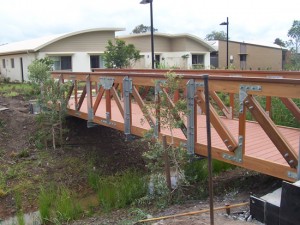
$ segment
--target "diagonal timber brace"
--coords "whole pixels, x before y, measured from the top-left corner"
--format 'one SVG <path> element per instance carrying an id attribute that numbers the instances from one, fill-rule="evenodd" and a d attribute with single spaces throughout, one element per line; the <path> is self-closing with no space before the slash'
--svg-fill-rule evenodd
<path id="1" fill-rule="evenodd" d="M 228 150 L 233 151 L 238 147 L 238 145 L 235 139 L 219 117 L 218 113 L 216 111 L 213 107 L 211 103 L 209 103 L 210 105 L 210 113 L 211 123 L 222 140 L 226 146 Z M 197 103 L 201 108 L 203 112 L 206 112 L 205 97 L 203 92 L 198 90 L 196 94 L 197 102 Z"/>
<path id="2" fill-rule="evenodd" d="M 245 100 L 245 105 L 250 112 L 258 123 L 260 124 L 262 128 L 269 137 L 270 139 L 274 144 L 287 162 L 292 168 L 296 168 L 298 164 L 298 161 L 297 156 L 294 149 L 293 148 L 284 137 L 277 128 L 273 121 L 269 118 L 260 105 L 253 96 L 249 95 L 248 96 Z"/>

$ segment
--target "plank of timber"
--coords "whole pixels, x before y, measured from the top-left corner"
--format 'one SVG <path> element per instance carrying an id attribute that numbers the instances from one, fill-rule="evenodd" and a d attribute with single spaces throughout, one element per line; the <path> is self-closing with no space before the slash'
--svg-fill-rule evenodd
<path id="1" fill-rule="evenodd" d="M 78 84 L 77 86 L 78 83 L 76 79 L 74 82 L 74 89 L 75 103 L 75 108 L 78 104 Z M 70 99 L 69 100 L 70 102 Z"/>
<path id="2" fill-rule="evenodd" d="M 210 91 L 209 93 L 212 98 L 216 103 L 219 108 L 226 117 L 229 118 L 231 117 L 231 113 L 230 112 L 226 106 L 219 97 L 216 93 L 215 91 Z"/>
<path id="3" fill-rule="evenodd" d="M 82 92 L 78 103 L 77 110 L 79 111 L 82 106 L 82 104 L 85 99 L 85 97 L 87 92 L 86 87 L 86 85 L 85 85 Z"/>
<path id="4" fill-rule="evenodd" d="M 267 110 L 264 110 L 268 112 L 270 117 L 272 118 L 272 111 L 271 110 L 272 106 L 271 102 L 272 103 L 271 97 L 270 96 L 266 96 L 266 104 L 265 109 Z"/>
<path id="5" fill-rule="evenodd" d="M 121 101 L 115 87 L 113 86 L 111 90 L 111 92 L 115 101 L 116 101 L 118 107 L 120 112 L 124 119 L 124 109 L 122 105 Z"/>
<path id="6" fill-rule="evenodd" d="M 93 102 L 92 91 L 92 82 L 90 80 L 90 75 L 87 76 L 87 81 L 85 82 L 89 85 L 86 85 L 87 99 L 87 105 L 88 109 L 92 109 Z"/>
<path id="7" fill-rule="evenodd" d="M 160 134 L 161 132 L 161 115 L 160 117 L 161 109 L 161 97 L 159 92 L 155 94 L 155 109 L 156 125 L 157 133 Z"/>
<path id="8" fill-rule="evenodd" d="M 219 135 L 223 141 L 226 145 L 226 146 L 230 151 L 234 151 L 237 147 L 238 144 L 237 143 L 233 136 L 227 128 L 219 117 L 217 113 L 211 104 L 210 102 L 210 111 L 211 123 L 216 130 Z M 197 103 L 201 108 L 203 112 L 206 112 L 205 98 L 203 92 L 198 90 L 196 94 L 197 99 L 198 99 Z"/>
<path id="9" fill-rule="evenodd" d="M 132 94 L 133 95 L 135 100 L 140 108 L 143 113 L 144 111 L 144 115 L 146 119 L 151 127 L 154 127 L 155 122 L 154 121 L 154 120 L 151 115 L 151 114 L 148 110 L 144 102 L 138 92 L 137 88 L 134 86 L 133 85 Z"/>
<path id="10" fill-rule="evenodd" d="M 108 113 L 108 115 L 107 115 L 110 120 L 112 117 L 111 102 L 111 95 L 110 88 L 109 90 L 105 90 L 105 96 L 106 102 L 105 100 L 106 104 L 106 113 Z"/>
<path id="11" fill-rule="evenodd" d="M 234 117 L 234 113 L 233 113 L 235 108 L 234 95 L 234 93 L 229 93 L 230 103 L 231 110 L 232 114 L 232 119 Z"/>
<path id="12" fill-rule="evenodd" d="M 144 90 L 141 97 L 143 99 L 145 99 L 151 87 L 150 86 L 146 86 L 145 85 Z"/>
<path id="13" fill-rule="evenodd" d="M 243 112 L 241 113 L 240 111 L 239 116 L 238 129 L 238 133 L 239 137 L 242 137 L 243 138 L 242 147 L 241 145 L 242 149 L 242 154 L 244 157 L 246 150 L 246 116 L 245 107 L 243 107 Z"/>
<path id="14" fill-rule="evenodd" d="M 259 124 L 260 124 L 263 129 L 286 160 L 288 162 L 291 167 L 295 168 L 298 164 L 298 160 L 294 150 L 293 149 L 285 139 L 283 135 L 279 132 L 274 123 L 266 114 L 258 103 L 253 96 L 249 95 L 248 95 L 245 100 L 245 104 L 246 106 Z"/>
<path id="15" fill-rule="evenodd" d="M 173 101 L 175 102 L 175 103 L 179 101 L 180 95 L 179 89 L 177 89 L 176 91 L 175 89 Z"/>
<path id="16" fill-rule="evenodd" d="M 187 136 L 187 128 L 184 122 L 184 119 L 183 121 L 179 114 L 173 111 L 171 111 L 174 118 L 177 122 L 181 122 L 180 124 L 180 128 L 185 136 L 186 138 Z M 166 89 L 167 88 L 162 88 L 163 93 L 164 93 L 169 104 L 170 111 L 172 109 L 170 108 L 174 108 L 176 107 L 174 103 L 170 97 Z"/>
<path id="17" fill-rule="evenodd" d="M 97 110 L 99 106 L 99 105 L 104 94 L 104 90 L 105 91 L 103 87 L 101 85 L 101 87 L 97 94 L 96 98 L 94 102 L 93 109 L 95 115 Z"/>
<path id="18" fill-rule="evenodd" d="M 73 92 L 75 84 L 73 82 L 69 89 L 66 97 L 66 102 L 69 102 L 71 96 Z"/>
<path id="19" fill-rule="evenodd" d="M 300 110 L 293 100 L 289 98 L 285 98 L 281 97 L 280 99 L 283 103 L 290 111 L 296 119 L 300 122 Z"/>

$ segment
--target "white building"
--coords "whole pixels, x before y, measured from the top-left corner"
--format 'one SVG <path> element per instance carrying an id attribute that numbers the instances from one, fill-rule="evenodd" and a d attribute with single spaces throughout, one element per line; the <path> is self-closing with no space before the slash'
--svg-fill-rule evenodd
<path id="1" fill-rule="evenodd" d="M 108 40 L 112 40 L 115 39 L 115 32 L 125 30 L 122 28 L 100 28 L 96 29 L 92 29 L 79 31 L 65 34 L 55 35 L 8 44 L 0 46 L 0 76 L 9 77 L 11 81 L 28 81 L 28 67 L 34 59 L 42 58 L 48 56 L 54 60 L 54 70 L 69 70 L 75 72 L 86 72 L 91 71 L 91 68 L 99 68 L 103 67 L 103 60 L 101 56 L 106 49 Z"/>
<path id="2" fill-rule="evenodd" d="M 28 67 L 34 59 L 39 59 L 47 56 L 54 60 L 54 70 L 66 70 L 76 72 L 90 72 L 92 68 L 104 68 L 103 55 L 109 40 L 114 40 L 116 31 L 123 31 L 123 28 L 98 28 L 57 35 L 53 35 L 25 41 L 17 42 L 0 46 L 0 76 L 9 77 L 11 81 L 28 81 Z M 173 67 L 183 69 L 201 68 L 210 69 L 210 52 L 215 51 L 214 47 L 205 41 L 195 36 L 187 34 L 179 34 L 175 35 L 158 33 L 154 32 L 154 45 L 156 65 L 162 68 L 168 68 Z M 145 33 L 116 37 L 123 40 L 128 44 L 134 44 L 137 49 L 141 52 L 142 58 L 132 66 L 135 68 L 151 68 L 151 44 L 150 33 Z"/>
<path id="3" fill-rule="evenodd" d="M 154 50 L 156 67 L 169 68 L 172 67 L 182 69 L 210 69 L 210 52 L 217 51 L 214 47 L 204 40 L 200 38 L 193 35 L 187 34 L 167 34 L 155 32 L 154 35 Z M 143 33 L 141 34 L 132 34 L 125 36 L 118 36 L 117 38 L 124 40 L 127 43 L 133 44 L 137 49 L 141 51 L 142 59 L 132 67 L 137 68 L 151 68 L 151 33 Z"/>

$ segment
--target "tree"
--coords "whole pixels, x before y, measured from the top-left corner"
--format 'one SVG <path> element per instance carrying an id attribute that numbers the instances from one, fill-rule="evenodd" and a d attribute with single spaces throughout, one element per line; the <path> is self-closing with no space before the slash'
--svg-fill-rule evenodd
<path id="1" fill-rule="evenodd" d="M 223 31 L 212 31 L 211 33 L 206 35 L 205 40 L 211 41 L 212 40 L 227 40 L 227 34 Z"/>
<path id="2" fill-rule="evenodd" d="M 274 42 L 274 44 L 278 45 L 282 47 L 286 47 L 286 45 L 284 41 L 279 38 L 276 38 Z"/>
<path id="3" fill-rule="evenodd" d="M 137 26 L 133 29 L 132 33 L 136 34 L 143 33 L 151 32 L 151 26 L 146 26 L 142 24 L 141 24 Z M 157 32 L 159 30 L 157 29 L 153 28 L 153 32 Z"/>
<path id="4" fill-rule="evenodd" d="M 116 39 L 114 44 L 110 39 L 108 42 L 108 46 L 106 46 L 106 50 L 104 53 L 105 66 L 108 68 L 122 68 L 130 66 L 131 64 L 141 58 L 139 49 L 138 51 L 133 44 L 130 44 L 126 45 L 126 42 L 122 40 L 118 39 Z"/>
<path id="5" fill-rule="evenodd" d="M 293 38 L 290 41 L 290 45 L 292 45 L 292 46 L 291 50 L 295 52 L 295 53 L 299 53 L 300 38 L 300 20 L 294 20 L 293 23 L 292 27 L 289 29 L 288 33 L 288 37 Z"/>
<path id="6" fill-rule="evenodd" d="M 286 46 L 290 49 L 291 54 L 290 54 L 288 62 L 285 66 L 285 69 L 290 70 L 296 70 L 296 71 L 300 70 L 300 53 L 299 55 L 300 48 L 299 50 L 300 44 L 300 21 L 298 20 L 294 20 L 293 23 L 292 27 L 291 27 L 288 32 L 288 36 L 291 39 L 286 42 Z"/>
<path id="7" fill-rule="evenodd" d="M 60 144 L 61 146 L 63 143 L 62 136 L 63 134 L 62 123 L 65 116 L 66 116 L 67 106 L 66 92 L 69 90 L 71 84 L 69 82 L 61 83 L 58 81 L 51 78 L 51 72 L 53 61 L 46 57 L 47 58 L 38 59 L 34 60 L 28 67 L 29 75 L 29 79 L 36 88 L 36 90 L 40 89 L 41 90 L 40 94 L 38 98 L 38 103 L 41 108 L 41 111 L 37 117 L 37 120 L 40 126 L 38 132 L 38 136 L 41 140 L 36 140 L 36 145 L 40 147 L 45 147 L 41 141 L 42 138 L 47 147 L 47 142 L 52 139 L 53 147 L 55 150 L 57 136 L 59 136 Z"/>

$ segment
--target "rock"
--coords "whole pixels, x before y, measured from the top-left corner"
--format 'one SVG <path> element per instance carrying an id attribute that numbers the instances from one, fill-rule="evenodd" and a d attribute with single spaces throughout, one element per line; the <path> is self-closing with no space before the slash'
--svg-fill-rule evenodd
<path id="1" fill-rule="evenodd" d="M 0 106 L 0 111 L 4 111 L 9 109 L 8 108 Z"/>
<path id="2" fill-rule="evenodd" d="M 248 222 L 252 222 L 252 215 L 250 215 L 247 219 L 246 221 Z"/>

